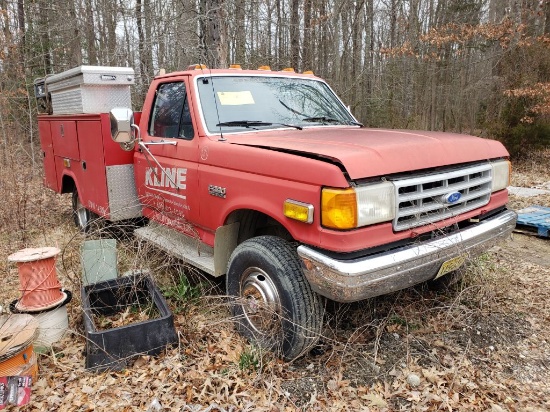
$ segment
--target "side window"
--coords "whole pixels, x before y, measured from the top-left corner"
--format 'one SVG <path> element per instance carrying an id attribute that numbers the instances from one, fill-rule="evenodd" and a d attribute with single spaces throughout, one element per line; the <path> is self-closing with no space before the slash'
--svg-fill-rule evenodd
<path id="1" fill-rule="evenodd" d="M 153 136 L 175 138 L 193 139 L 194 134 L 185 87 L 185 83 L 181 82 L 167 83 L 161 84 L 157 90 L 149 127 L 149 134 Z"/>

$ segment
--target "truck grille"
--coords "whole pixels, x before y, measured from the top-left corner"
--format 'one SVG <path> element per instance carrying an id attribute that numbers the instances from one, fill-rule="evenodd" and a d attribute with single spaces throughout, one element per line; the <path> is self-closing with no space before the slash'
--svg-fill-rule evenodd
<path id="1" fill-rule="evenodd" d="M 490 164 L 483 164 L 462 169 L 418 177 L 392 180 L 396 188 L 397 198 L 397 213 L 392 225 L 395 231 L 400 231 L 439 221 L 480 207 L 488 203 L 490 198 L 492 182 L 492 168 Z M 445 196 L 458 191 L 461 195 L 457 202 L 449 203 L 444 200 Z"/>

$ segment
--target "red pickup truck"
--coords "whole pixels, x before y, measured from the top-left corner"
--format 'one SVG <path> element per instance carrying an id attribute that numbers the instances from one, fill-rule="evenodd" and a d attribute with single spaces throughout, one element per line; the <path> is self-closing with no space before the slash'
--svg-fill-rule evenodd
<path id="1" fill-rule="evenodd" d="M 112 221 L 143 217 L 149 222 L 135 233 L 212 276 L 224 275 L 234 317 L 238 330 L 260 345 L 274 349 L 285 359 L 297 358 L 314 345 L 321 331 L 324 298 L 342 302 L 360 301 L 450 274 L 471 258 L 512 233 L 517 214 L 507 209 L 510 164 L 507 151 L 499 142 L 466 135 L 424 131 L 369 129 L 360 124 L 326 83 L 312 74 L 269 70 L 211 69 L 198 65 L 183 71 L 157 76 L 151 84 L 141 113 L 118 107 L 71 113 L 63 87 L 72 76 L 82 78 L 67 88 L 80 99 L 117 101 L 118 88 L 100 82 L 121 81 L 120 88 L 130 88 L 108 68 L 84 66 L 39 81 L 37 95 L 45 100 L 50 113 L 40 115 L 38 121 L 44 160 L 46 185 L 60 193 L 72 193 L 75 222 L 85 231 L 96 216 Z M 94 90 L 88 97 L 86 87 Z M 132 75 L 121 74 L 128 81 Z"/>

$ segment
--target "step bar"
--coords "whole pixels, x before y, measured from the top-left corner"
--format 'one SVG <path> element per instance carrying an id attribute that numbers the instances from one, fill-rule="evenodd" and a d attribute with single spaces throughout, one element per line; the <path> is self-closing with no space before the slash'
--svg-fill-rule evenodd
<path id="1" fill-rule="evenodd" d="M 215 275 L 214 252 L 213 248 L 203 243 L 198 239 L 187 236 L 171 228 L 159 224 L 155 222 L 151 222 L 146 226 L 135 230 L 134 232 L 136 237 L 150 243 L 171 255 L 176 257 L 189 264 L 211 275 Z"/>

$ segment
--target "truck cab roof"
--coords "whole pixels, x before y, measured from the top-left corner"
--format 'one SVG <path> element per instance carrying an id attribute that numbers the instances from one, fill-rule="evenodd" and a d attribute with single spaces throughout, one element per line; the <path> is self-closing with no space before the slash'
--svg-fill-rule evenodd
<path id="1" fill-rule="evenodd" d="M 322 81 L 322 79 L 316 76 L 310 71 L 306 71 L 302 73 L 295 72 L 294 69 L 290 68 L 277 71 L 278 70 L 272 70 L 267 66 L 262 66 L 259 68 L 254 70 L 237 68 L 217 69 L 212 69 L 202 65 L 192 65 L 185 70 L 172 72 L 155 76 L 155 79 L 162 79 L 183 76 L 190 76 L 219 75 L 256 75 L 260 76 L 264 75 L 273 76 L 295 77 L 300 78 L 316 78 Z"/>

